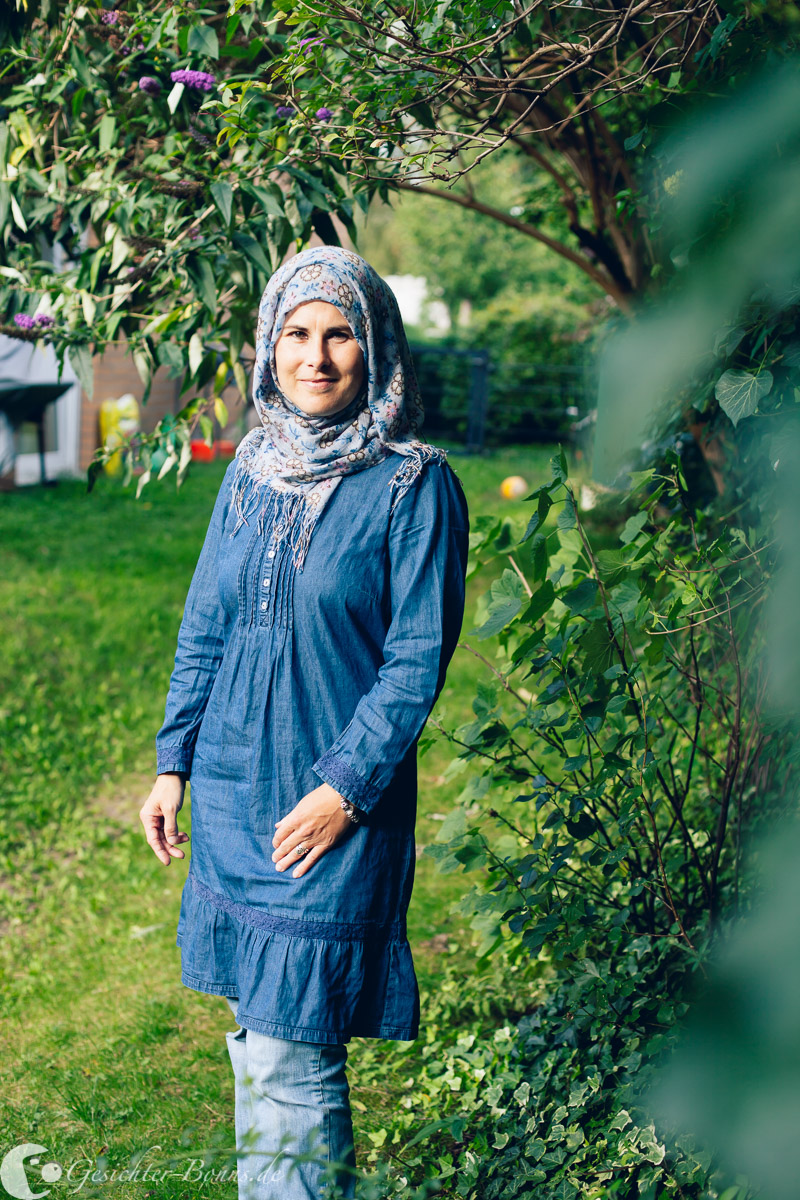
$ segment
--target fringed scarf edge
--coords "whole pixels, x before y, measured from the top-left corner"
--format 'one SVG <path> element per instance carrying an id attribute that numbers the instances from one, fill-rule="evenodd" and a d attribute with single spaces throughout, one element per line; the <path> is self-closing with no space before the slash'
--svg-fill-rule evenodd
<path id="1" fill-rule="evenodd" d="M 232 501 L 238 520 L 229 536 L 233 538 L 243 524 L 249 526 L 248 518 L 258 509 L 257 528 L 259 535 L 263 536 L 268 516 L 273 516 L 273 536 L 276 543 L 288 540 L 296 569 L 302 570 L 312 534 L 321 510 L 308 503 L 304 492 L 276 489 L 269 480 L 259 481 L 249 472 L 247 460 L 242 457 L 237 464 L 232 483 Z M 398 451 L 396 446 L 387 444 L 387 449 L 393 449 L 402 455 L 403 461 L 387 484 L 394 492 L 391 503 L 391 511 L 421 472 L 426 462 L 447 462 L 447 451 L 425 443 L 419 443 L 408 452 Z"/>

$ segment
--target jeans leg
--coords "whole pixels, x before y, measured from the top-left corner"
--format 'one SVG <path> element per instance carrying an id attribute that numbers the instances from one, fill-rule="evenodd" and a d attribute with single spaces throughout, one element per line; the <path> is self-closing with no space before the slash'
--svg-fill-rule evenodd
<path id="1" fill-rule="evenodd" d="M 241 1029 L 227 1037 L 236 1083 L 236 1140 L 241 1155 L 239 1200 L 322 1200 L 327 1183 L 334 1181 L 333 1169 L 325 1165 L 337 1161 L 355 1167 L 352 1124 L 346 1068 L 347 1050 L 346 1044 L 326 1045 L 276 1038 Z M 355 1176 L 347 1170 L 335 1174 L 342 1198 L 355 1195 Z M 315 1154 L 318 1161 L 298 1161 L 291 1154 Z M 235 1016 L 237 1001 L 228 999 Z"/>
<path id="2" fill-rule="evenodd" d="M 246 1042 L 247 1030 L 241 1027 L 235 1031 L 226 1033 L 226 1039 L 234 1075 L 235 1099 L 235 1132 L 237 1151 L 243 1149 L 248 1131 L 254 1126 L 254 1117 L 251 1100 L 251 1091 L 247 1069 L 247 1051 Z M 235 1017 L 237 1011 L 238 999 L 225 997 Z M 244 1161 L 240 1159 L 238 1172 L 242 1173 Z M 243 1200 L 244 1194 L 240 1188 L 240 1196 Z"/>

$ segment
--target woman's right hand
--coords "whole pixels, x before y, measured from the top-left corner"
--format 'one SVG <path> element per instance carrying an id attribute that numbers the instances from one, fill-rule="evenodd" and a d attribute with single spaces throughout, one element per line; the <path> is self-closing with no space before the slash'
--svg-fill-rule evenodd
<path id="1" fill-rule="evenodd" d="M 169 865 L 172 857 L 184 858 L 185 854 L 176 844 L 188 840 L 189 835 L 184 832 L 179 832 L 177 825 L 177 814 L 182 806 L 185 787 L 185 775 L 174 773 L 166 773 L 158 776 L 149 797 L 140 810 L 139 815 L 145 830 L 146 840 L 162 863 Z"/>

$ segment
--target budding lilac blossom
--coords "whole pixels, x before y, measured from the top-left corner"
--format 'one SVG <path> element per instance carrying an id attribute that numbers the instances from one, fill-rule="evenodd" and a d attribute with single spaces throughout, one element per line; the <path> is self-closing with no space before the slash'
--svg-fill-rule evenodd
<path id="1" fill-rule="evenodd" d="M 181 68 L 171 72 L 171 81 L 182 83 L 189 87 L 204 91 L 211 91 L 216 83 L 216 77 L 212 74 L 197 70 L 185 69 Z"/>
<path id="2" fill-rule="evenodd" d="M 282 105 L 276 107 L 276 114 L 279 118 L 284 119 L 291 117 L 296 111 L 293 106 L 286 106 Z"/>
<path id="3" fill-rule="evenodd" d="M 54 319 L 50 316 L 43 314 L 39 314 L 34 319 L 36 324 L 42 327 L 51 327 L 54 323 Z"/>
<path id="4" fill-rule="evenodd" d="M 323 122 L 330 122 L 334 112 L 326 107 L 322 107 L 316 111 L 315 116 L 318 121 Z"/>
<path id="5" fill-rule="evenodd" d="M 101 13 L 101 21 L 103 24 L 112 25 L 116 24 L 118 19 L 119 14 L 115 10 Z"/>
<path id="6" fill-rule="evenodd" d="M 158 95 L 162 89 L 162 84 L 157 78 L 148 76 L 142 76 L 139 80 L 138 86 L 140 90 L 152 95 Z"/>

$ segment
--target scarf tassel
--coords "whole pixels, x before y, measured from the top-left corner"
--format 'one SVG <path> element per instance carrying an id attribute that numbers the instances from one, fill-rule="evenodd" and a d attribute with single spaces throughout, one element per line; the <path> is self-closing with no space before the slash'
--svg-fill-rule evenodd
<path id="1" fill-rule="evenodd" d="M 319 511 L 306 502 L 305 492 L 279 491 L 267 484 L 255 480 L 248 471 L 246 462 L 243 458 L 237 465 L 232 486 L 232 498 L 238 521 L 229 537 L 234 537 L 243 524 L 250 526 L 248 519 L 258 509 L 257 532 L 263 537 L 269 517 L 273 522 L 273 539 L 276 545 L 288 540 L 296 569 L 302 569 Z M 437 447 L 423 443 L 417 443 L 410 452 L 403 454 L 403 461 L 388 483 L 394 493 L 391 503 L 392 511 L 422 470 L 427 461 L 446 462 L 446 452 Z"/>
<path id="2" fill-rule="evenodd" d="M 253 479 L 248 470 L 245 462 L 241 461 L 237 466 L 232 485 L 232 498 L 238 521 L 229 537 L 234 537 L 243 524 L 249 526 L 249 519 L 257 511 L 257 531 L 260 537 L 264 535 L 268 520 L 272 520 L 272 535 L 276 545 L 286 541 L 290 545 L 295 566 L 301 570 L 306 555 L 317 514 L 307 503 L 303 492 L 284 492 Z"/>

